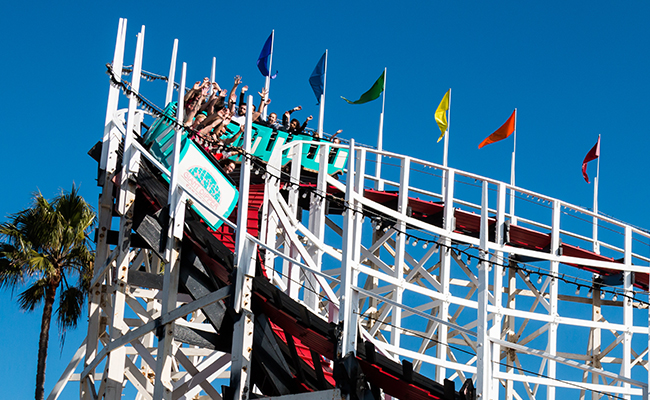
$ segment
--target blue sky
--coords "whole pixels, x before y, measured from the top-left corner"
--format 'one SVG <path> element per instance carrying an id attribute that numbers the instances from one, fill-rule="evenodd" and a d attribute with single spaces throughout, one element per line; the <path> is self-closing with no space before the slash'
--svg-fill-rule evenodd
<path id="1" fill-rule="evenodd" d="M 3 87 L 0 102 L 3 131 L 0 141 L 0 188 L 0 219 L 29 205 L 31 193 L 39 190 L 48 198 L 76 183 L 90 204 L 97 204 L 96 165 L 85 152 L 101 137 L 108 89 L 105 64 L 111 61 L 119 17 L 128 18 L 126 64 L 132 63 L 137 31 L 146 24 L 144 70 L 167 75 L 173 39 L 179 38 L 179 61 L 188 62 L 188 80 L 196 81 L 209 74 L 212 57 L 217 56 L 217 81 L 229 90 L 234 76 L 239 73 L 254 94 L 265 82 L 254 65 L 262 45 L 273 28 L 276 34 L 273 69 L 280 72 L 271 85 L 271 110 L 279 112 L 301 104 L 300 119 L 319 112 L 307 79 L 325 49 L 329 49 L 325 132 L 343 129 L 342 137 L 375 146 L 381 102 L 350 106 L 339 97 L 355 98 L 370 87 L 386 66 L 387 75 L 384 149 L 442 163 L 442 144 L 434 143 L 439 134 L 432 116 L 445 91 L 452 87 L 449 166 L 494 178 L 508 181 L 512 139 L 477 150 L 478 144 L 505 121 L 514 108 L 518 108 L 517 185 L 589 208 L 593 189 L 583 181 L 580 170 L 583 157 L 602 134 L 600 211 L 642 227 L 650 227 L 650 216 L 643 211 L 649 190 L 638 180 L 648 168 L 648 63 L 650 3 L 638 1 L 620 2 L 475 2 L 390 2 L 386 1 L 276 2 L 76 2 L 5 3 L 0 18 Z M 0 347 L 4 362 L 0 366 L 0 397 L 28 398 L 33 395 L 40 313 L 24 314 L 16 306 L 9 291 L 0 292 Z M 69 334 L 62 352 L 53 327 L 48 362 L 46 389 L 48 393 L 85 335 L 84 325 Z M 143 82 L 141 92 L 155 103 L 163 105 L 165 87 L 159 82 Z M 69 387 L 61 399 L 78 398 L 78 387 Z"/>

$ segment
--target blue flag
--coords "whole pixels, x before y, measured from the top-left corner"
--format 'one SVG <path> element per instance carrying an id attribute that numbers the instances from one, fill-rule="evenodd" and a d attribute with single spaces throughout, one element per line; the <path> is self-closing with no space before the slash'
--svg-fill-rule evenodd
<path id="1" fill-rule="evenodd" d="M 273 79 L 277 76 L 277 72 L 272 77 L 270 74 L 269 67 L 269 63 L 271 54 L 271 50 L 273 39 L 273 32 L 268 38 L 265 43 L 257 61 L 258 70 L 259 69 L 263 76 Z"/>
<path id="2" fill-rule="evenodd" d="M 319 105 L 320 103 L 320 98 L 324 91 L 326 53 L 324 53 L 315 67 L 309 79 L 309 82 L 313 90 Z"/>

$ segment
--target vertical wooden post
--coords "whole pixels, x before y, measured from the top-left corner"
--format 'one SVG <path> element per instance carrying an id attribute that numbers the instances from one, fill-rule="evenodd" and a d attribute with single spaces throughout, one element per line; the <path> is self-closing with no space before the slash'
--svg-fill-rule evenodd
<path id="1" fill-rule="evenodd" d="M 454 207 L 453 203 L 455 174 L 454 170 L 445 170 L 443 186 L 444 206 L 443 226 L 447 234 L 454 230 Z M 442 245 L 440 251 L 440 266 L 439 270 L 442 295 L 450 295 L 451 253 L 451 239 L 445 235 L 440 238 Z M 439 324 L 438 329 L 437 357 L 444 362 L 447 357 L 447 349 L 446 345 L 448 336 L 448 327 L 443 324 Z M 439 313 L 438 317 L 443 320 L 448 320 L 449 316 L 449 302 L 442 302 L 439 309 Z M 441 366 L 436 366 L 436 381 L 442 384 L 446 376 L 446 368 Z"/>
<path id="2" fill-rule="evenodd" d="M 139 153 L 133 153 L 132 146 L 136 117 L 137 99 L 136 94 L 139 90 L 144 40 L 145 28 L 143 25 L 137 37 L 137 41 L 133 72 L 132 89 L 134 93 L 129 94 L 129 104 L 124 142 L 124 148 L 117 211 L 120 216 L 120 224 L 118 244 L 117 269 L 114 276 L 113 313 L 111 317 L 110 336 L 112 342 L 123 335 L 125 301 L 128 272 L 130 261 L 130 242 L 136 186 L 135 181 L 139 163 Z M 107 364 L 106 388 L 105 399 L 110 400 L 121 400 L 126 352 L 126 348 L 122 346 L 114 350 L 109 354 Z"/>
<path id="3" fill-rule="evenodd" d="M 234 326 L 232 348 L 232 360 L 230 386 L 235 400 L 245 400 L 249 398 L 251 392 L 250 387 L 250 371 L 253 342 L 254 318 L 251 308 L 252 283 L 255 273 L 256 253 L 256 245 L 247 238 L 247 226 L 251 160 L 248 156 L 242 161 L 239 186 L 240 192 L 237 223 L 235 265 L 236 273 L 234 307 L 239 316 Z M 252 130 L 252 107 L 248 107 L 246 115 L 246 124 L 243 149 L 245 155 L 250 155 Z M 253 97 L 248 95 L 248 104 L 253 104 Z"/>
<path id="4" fill-rule="evenodd" d="M 549 285 L 549 293 L 550 315 L 553 321 L 549 323 L 548 334 L 548 351 L 551 355 L 555 356 L 557 352 L 557 341 L 558 323 L 554 321 L 559 317 L 558 307 L 559 279 L 554 278 L 559 276 L 559 263 L 556 261 L 551 261 L 550 265 L 551 281 Z M 551 243 L 551 254 L 555 256 L 560 256 L 560 226 L 561 204 L 558 200 L 554 200 L 552 204 L 552 220 Z M 556 361 L 552 360 L 548 360 L 547 367 L 547 374 L 550 379 L 556 378 Z M 554 399 L 556 390 L 555 386 L 548 386 L 547 391 L 547 399 Z"/>
<path id="5" fill-rule="evenodd" d="M 477 398 L 484 400 L 492 399 L 490 391 L 491 382 L 492 378 L 491 369 L 492 364 L 490 354 L 490 341 L 487 333 L 488 329 L 488 323 L 489 273 L 488 269 L 490 264 L 489 258 L 488 239 L 489 235 L 488 228 L 488 182 L 483 180 L 482 185 L 481 218 L 480 227 L 480 261 L 478 264 L 479 273 L 478 278 L 478 298 L 477 321 L 477 359 L 476 363 L 478 376 L 476 380 Z"/>
<path id="6" fill-rule="evenodd" d="M 164 271 L 161 315 L 168 314 L 176 308 L 178 289 L 180 262 L 180 252 L 183 233 L 185 206 L 182 190 L 178 183 L 180 157 L 183 132 L 182 128 L 176 127 L 174 137 L 174 143 L 173 158 L 168 196 L 169 212 L 169 227 L 165 253 L 166 263 Z M 173 336 L 175 323 L 172 321 L 158 329 L 158 345 L 154 394 L 154 399 L 171 400 L 173 387 L 171 377 L 173 358 Z M 184 118 L 184 93 L 187 65 L 183 62 L 177 112 L 177 122 L 182 125 Z"/>
<path id="7" fill-rule="evenodd" d="M 111 228 L 112 215 L 114 203 L 113 198 L 113 184 L 112 180 L 116 171 L 118 143 L 113 137 L 118 135 L 118 130 L 115 124 L 114 120 L 117 109 L 120 89 L 111 82 L 109 88 L 109 93 L 102 146 L 102 156 L 100 162 L 101 175 L 98 179 L 102 187 L 102 193 L 99 198 L 98 217 L 98 234 L 96 244 L 95 273 L 98 274 L 105 269 L 101 268 L 108 262 L 109 248 L 107 241 L 107 235 Z M 93 280 L 97 283 L 90 289 L 89 298 L 89 319 L 84 366 L 88 365 L 97 354 L 100 318 L 101 311 L 100 306 L 103 289 L 104 279 L 96 275 Z M 119 20 L 113 64 L 113 70 L 117 76 L 118 81 L 121 80 L 126 34 L 127 19 Z M 80 381 L 80 399 L 89 400 L 93 397 L 94 385 L 94 372 L 91 372 L 88 377 Z"/>

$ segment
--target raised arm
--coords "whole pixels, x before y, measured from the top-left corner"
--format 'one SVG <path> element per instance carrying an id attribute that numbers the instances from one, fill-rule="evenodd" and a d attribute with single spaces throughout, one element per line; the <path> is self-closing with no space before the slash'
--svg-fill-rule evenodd
<path id="1" fill-rule="evenodd" d="M 199 111 L 205 111 L 208 115 L 212 114 L 215 105 L 220 95 L 221 90 L 217 82 L 212 82 L 212 92 L 206 101 L 202 105 Z"/>
<path id="2" fill-rule="evenodd" d="M 302 106 L 298 106 L 286 111 L 283 115 L 283 119 L 282 124 L 285 129 L 289 129 L 289 124 L 291 119 L 291 115 L 293 112 L 302 110 Z"/>
<path id="3" fill-rule="evenodd" d="M 313 116 L 311 114 L 310 116 L 306 118 L 306 119 L 302 125 L 297 132 L 298 133 L 303 133 L 305 129 L 307 126 L 308 122 L 312 120 L 313 118 Z"/>
<path id="4" fill-rule="evenodd" d="M 239 98 L 239 102 L 238 105 L 240 106 L 245 103 L 245 94 L 248 90 L 248 86 L 247 85 L 242 87 Z"/>
<path id="5" fill-rule="evenodd" d="M 230 93 L 229 102 L 229 107 L 234 114 L 235 107 L 236 95 L 236 93 L 237 87 L 240 85 L 241 81 L 241 76 L 237 75 L 234 79 L 234 85 Z"/>
<path id="6" fill-rule="evenodd" d="M 187 103 L 189 99 L 190 99 L 201 89 L 202 83 L 201 81 L 197 81 L 193 86 L 186 94 L 184 98 L 184 102 Z"/>
<path id="7" fill-rule="evenodd" d="M 224 109 L 219 112 L 214 114 L 209 117 L 204 121 L 202 129 L 199 130 L 198 135 L 203 136 L 207 135 L 210 131 L 216 127 L 223 125 L 225 126 L 229 123 L 232 116 L 228 109 Z M 210 121 L 207 120 L 210 119 Z"/>
<path id="8" fill-rule="evenodd" d="M 203 107 L 203 103 L 209 92 L 210 84 L 208 78 L 204 78 L 203 82 L 195 92 L 197 86 L 200 82 L 195 83 L 194 88 L 190 91 L 194 91 L 193 97 L 189 98 L 186 104 L 186 114 L 184 124 L 186 126 L 192 125 L 193 118 Z"/>
<path id="9" fill-rule="evenodd" d="M 271 103 L 271 99 L 266 99 L 266 97 L 268 93 L 266 89 L 264 88 L 261 92 L 257 92 L 261 97 L 260 103 L 257 109 L 257 111 L 254 111 L 252 115 L 252 120 L 255 121 L 262 115 L 265 108 L 267 106 Z"/>

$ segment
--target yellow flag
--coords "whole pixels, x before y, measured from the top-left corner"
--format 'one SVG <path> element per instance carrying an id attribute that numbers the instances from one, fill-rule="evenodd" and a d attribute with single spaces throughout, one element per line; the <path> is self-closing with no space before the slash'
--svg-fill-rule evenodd
<path id="1" fill-rule="evenodd" d="M 449 108 L 449 102 L 450 90 L 445 93 L 435 113 L 435 119 L 441 131 L 441 134 L 437 142 L 440 142 L 443 138 L 448 128 L 448 124 L 447 117 L 446 113 Z"/>

